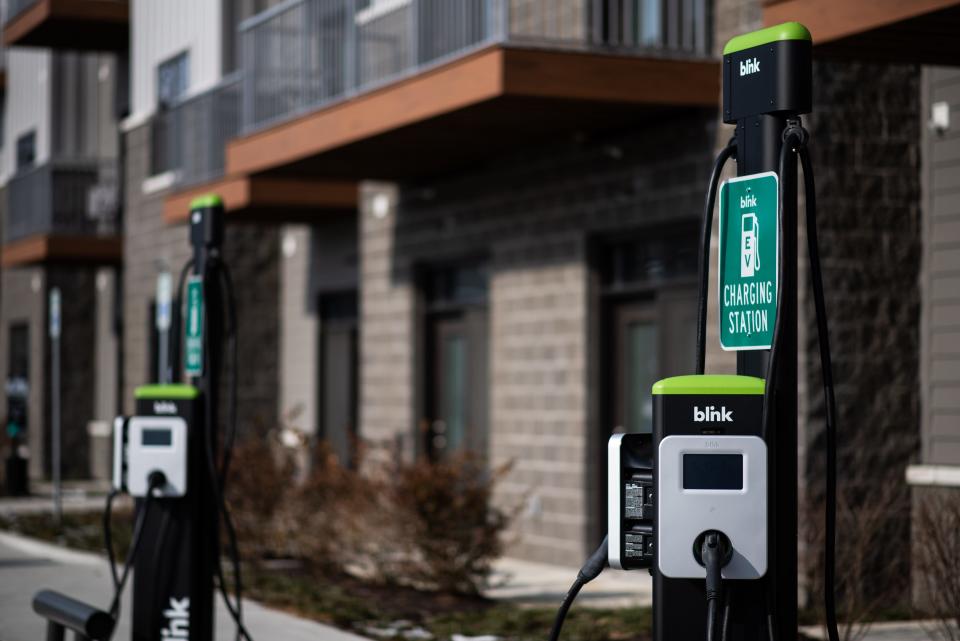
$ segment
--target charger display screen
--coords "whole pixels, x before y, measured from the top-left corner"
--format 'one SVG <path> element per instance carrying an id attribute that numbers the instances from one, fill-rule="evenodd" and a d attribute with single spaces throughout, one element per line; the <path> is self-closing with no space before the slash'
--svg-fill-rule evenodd
<path id="1" fill-rule="evenodd" d="M 682 488 L 690 490 L 743 490 L 743 454 L 716 454 L 686 453 L 682 455 L 683 463 Z"/>
<path id="2" fill-rule="evenodd" d="M 157 447 L 166 446 L 168 447 L 172 445 L 172 430 L 161 428 L 147 428 L 142 430 L 141 435 L 141 445 L 144 447 Z"/>

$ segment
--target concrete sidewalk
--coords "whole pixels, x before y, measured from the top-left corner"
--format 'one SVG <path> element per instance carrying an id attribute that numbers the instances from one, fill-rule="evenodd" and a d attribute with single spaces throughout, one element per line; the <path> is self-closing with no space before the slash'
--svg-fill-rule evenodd
<path id="1" fill-rule="evenodd" d="M 31 605 L 33 595 L 40 589 L 53 589 L 98 606 L 107 608 L 112 592 L 106 560 L 97 555 L 68 550 L 34 540 L 0 532 L 0 641 L 40 641 L 45 638 L 45 622 L 33 612 Z M 255 639 L 275 641 L 367 641 L 362 637 L 325 625 L 266 608 L 254 602 L 244 600 L 245 625 Z M 221 600 L 216 598 L 216 641 L 233 641 L 234 627 Z M 123 604 L 119 626 L 114 637 L 115 641 L 124 641 L 130 638 L 130 588 L 128 584 Z"/>
<path id="2" fill-rule="evenodd" d="M 547 606 L 558 605 L 576 577 L 578 568 L 544 564 L 509 558 L 503 558 L 494 563 L 493 588 L 485 592 L 488 597 L 500 600 L 507 600 L 526 605 Z M 584 587 L 576 602 L 577 607 L 615 608 L 631 606 L 644 606 L 652 604 L 652 578 L 646 570 L 628 572 L 607 568 L 599 577 Z"/>

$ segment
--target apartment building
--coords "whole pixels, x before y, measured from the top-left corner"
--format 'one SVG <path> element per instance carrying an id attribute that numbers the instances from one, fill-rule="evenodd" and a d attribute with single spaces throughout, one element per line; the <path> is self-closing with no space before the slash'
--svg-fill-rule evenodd
<path id="1" fill-rule="evenodd" d="M 119 316 L 115 312 L 121 251 L 122 211 L 119 190 L 120 171 L 117 114 L 125 107 L 126 77 L 108 43 L 100 42 L 95 50 L 78 41 L 65 46 L 48 42 L 21 41 L 18 30 L 31 18 L 34 2 L 10 1 L 4 14 L 5 78 L 0 171 L 4 184 L 2 267 L 0 271 L 0 351 L 3 355 L 4 384 L 2 403 L 8 424 L 15 423 L 21 431 L 18 441 L 28 449 L 30 477 L 41 478 L 50 475 L 50 416 L 53 394 L 60 393 L 61 419 L 64 477 L 85 478 L 106 473 L 110 423 L 117 410 Z M 48 335 L 50 293 L 58 288 L 62 303 L 62 332 L 59 351 L 62 373 L 59 392 L 52 386 L 51 369 L 54 348 Z"/>
<path id="2" fill-rule="evenodd" d="M 345 462 L 353 461 L 355 439 L 397 446 L 406 457 L 443 457 L 463 448 L 481 452 L 492 466 L 513 462 L 497 500 L 519 508 L 509 553 L 541 561 L 570 564 L 603 534 L 603 447 L 611 432 L 649 430 L 652 411 L 646 391 L 655 379 L 692 370 L 697 229 L 704 190 L 715 152 L 732 134 L 718 122 L 720 48 L 734 34 L 789 20 L 804 22 L 815 39 L 814 114 L 807 119 L 821 205 L 821 236 L 843 436 L 840 483 L 861 498 L 880 485 L 890 510 L 877 535 L 897 542 L 886 579 L 895 588 L 909 586 L 911 489 L 903 480 L 908 464 L 916 496 L 932 485 L 955 485 L 960 440 L 958 299 L 960 288 L 955 124 L 958 5 L 955 1 L 699 0 L 131 0 L 109 14 L 83 13 L 119 51 L 111 69 L 128 69 L 128 102 L 111 153 L 122 158 L 122 277 L 118 303 L 123 318 L 120 403 L 130 410 L 132 387 L 159 376 L 152 308 L 158 272 L 177 272 L 189 255 L 184 222 L 193 196 L 216 191 L 228 211 L 227 258 L 240 289 L 241 418 L 248 432 L 284 425 L 329 442 Z M 48 254 L 21 260 L 8 230 L 23 208 L 11 209 L 18 144 L 44 110 L 21 105 L 30 78 L 12 67 L 19 57 L 81 59 L 81 43 L 59 44 L 73 31 L 60 3 L 36 0 L 4 29 L 10 52 L 3 159 L 7 179 L 0 342 L 15 377 L 29 343 L 31 416 L 44 413 L 43 327 L 46 283 L 87 272 Z M 823 411 L 812 307 L 801 275 L 799 480 L 805 503 L 822 492 Z M 711 299 L 708 371 L 734 372 L 734 355 L 719 350 Z M 65 144 L 36 126 L 38 167 Z M 78 245 L 87 253 L 99 243 L 120 243 L 99 228 Z M 85 262 L 96 293 L 103 260 Z M 110 309 L 107 295 L 89 294 L 99 309 Z"/>

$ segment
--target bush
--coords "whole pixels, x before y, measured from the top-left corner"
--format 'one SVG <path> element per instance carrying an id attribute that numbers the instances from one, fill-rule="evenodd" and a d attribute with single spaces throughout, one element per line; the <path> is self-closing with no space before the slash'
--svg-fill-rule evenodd
<path id="1" fill-rule="evenodd" d="M 939 631 L 943 638 L 952 641 L 960 641 L 960 541 L 960 491 L 947 490 L 924 490 L 918 506 L 915 528 L 918 562 L 917 567 L 920 577 L 926 614 L 937 619 Z"/>
<path id="2" fill-rule="evenodd" d="M 508 514 L 492 505 L 493 486 L 506 470 L 490 473 L 479 459 L 467 453 L 442 462 L 421 461 L 410 464 L 396 464 L 388 478 L 384 494 L 389 500 L 389 512 L 399 549 L 397 566 L 380 569 L 382 575 L 396 574 L 416 583 L 451 592 L 476 593 L 484 586 L 491 570 L 491 564 L 502 552 L 502 533 L 509 523 Z"/>
<path id="3" fill-rule="evenodd" d="M 465 454 L 440 462 L 401 462 L 398 457 L 382 457 L 387 461 L 360 466 L 363 472 L 343 466 L 324 443 L 317 443 L 308 469 L 300 481 L 291 462 L 297 455 L 278 451 L 287 449 L 262 438 L 237 448 L 229 494 L 243 554 L 247 560 L 294 556 L 316 571 L 350 572 L 380 583 L 394 583 L 447 592 L 475 594 L 487 583 L 493 561 L 502 553 L 501 535 L 510 521 L 507 514 L 493 505 L 493 490 L 503 471 L 489 472 L 478 458 Z"/>
<path id="4" fill-rule="evenodd" d="M 246 438 L 235 446 L 231 464 L 229 481 L 226 487 L 226 495 L 236 531 L 241 555 L 245 559 L 254 561 L 273 556 L 287 556 L 289 544 L 286 528 L 281 527 L 286 506 L 286 496 L 294 480 L 294 467 L 288 457 L 283 456 L 280 448 L 273 446 L 271 435 Z"/>

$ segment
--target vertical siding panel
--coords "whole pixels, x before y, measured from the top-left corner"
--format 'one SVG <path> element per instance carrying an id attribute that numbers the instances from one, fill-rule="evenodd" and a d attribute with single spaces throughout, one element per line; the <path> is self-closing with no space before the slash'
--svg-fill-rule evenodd
<path id="1" fill-rule="evenodd" d="M 220 79 L 222 30 L 221 23 L 221 0 L 132 0 L 131 37 L 132 113 L 143 116 L 152 113 L 156 102 L 156 69 L 158 64 L 185 50 L 189 50 L 189 93 L 199 92 L 215 84 Z"/>
<path id="2" fill-rule="evenodd" d="M 960 318 L 953 312 L 960 301 L 960 291 L 945 297 L 936 293 L 952 291 L 960 273 L 960 240 L 947 231 L 953 223 L 960 225 L 960 218 L 951 195 L 960 187 L 956 178 L 960 162 L 956 153 L 960 133 L 960 70 L 949 68 L 930 68 L 926 74 L 925 101 L 923 118 L 928 118 L 933 102 L 946 101 L 950 104 L 952 121 L 949 129 L 941 133 L 925 130 L 924 153 L 925 219 L 924 224 L 922 285 L 924 293 L 922 310 L 921 333 L 923 451 L 925 464 L 960 464 L 960 449 L 952 445 L 960 438 L 960 408 L 951 400 L 960 386 L 960 353 L 955 343 L 960 335 Z"/>

